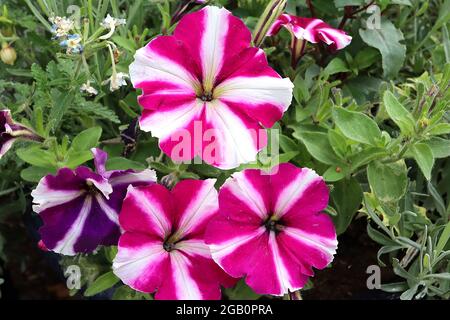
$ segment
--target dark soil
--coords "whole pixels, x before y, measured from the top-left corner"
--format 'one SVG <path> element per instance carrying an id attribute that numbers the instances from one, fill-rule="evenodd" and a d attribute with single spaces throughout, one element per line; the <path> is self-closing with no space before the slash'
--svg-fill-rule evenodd
<path id="1" fill-rule="evenodd" d="M 396 299 L 397 295 L 386 293 L 380 290 L 369 290 L 366 283 L 367 279 L 370 275 L 366 273 L 367 267 L 371 265 L 378 265 L 377 260 L 377 252 L 380 246 L 368 237 L 366 230 L 367 219 L 360 219 L 353 221 L 345 233 L 338 237 L 338 248 L 337 253 L 331 267 L 324 270 L 317 271 L 313 281 L 314 285 L 313 289 L 302 292 L 304 300 L 349 299 L 361 299 L 365 300 L 380 299 Z M 396 282 L 395 276 L 390 268 L 381 268 L 381 275 L 382 283 Z"/>
<path id="2" fill-rule="evenodd" d="M 39 238 L 36 231 L 40 223 L 38 218 L 29 214 L 21 215 L 13 215 L 8 218 L 5 223 L 0 225 L 0 232 L 6 240 L 5 247 L 5 254 L 7 261 L 3 263 L 3 267 L 5 283 L 0 288 L 3 299 L 25 300 L 34 299 L 70 299 L 69 292 L 66 286 L 64 278 L 59 268 L 59 264 L 56 255 L 51 253 L 42 251 L 37 245 Z"/>
<path id="3" fill-rule="evenodd" d="M 36 230 L 39 226 L 39 219 L 31 214 L 26 214 L 22 216 L 15 215 L 9 218 L 7 223 L 0 226 L 0 232 L 7 240 L 5 247 L 7 261 L 3 266 L 5 282 L 1 287 L 3 299 L 70 299 L 69 293 L 66 287 L 64 278 L 59 267 L 56 255 L 41 250 L 37 247 L 38 237 Z M 379 246 L 367 236 L 365 219 L 360 219 L 353 222 L 347 231 L 339 237 L 339 247 L 332 267 L 317 272 L 313 280 L 315 288 L 302 292 L 304 300 L 321 299 L 393 299 L 397 297 L 377 290 L 369 290 L 366 285 L 367 275 L 366 270 L 369 265 L 377 264 L 376 256 Z M 394 275 L 388 272 L 385 267 L 382 271 L 382 283 L 394 281 Z"/>

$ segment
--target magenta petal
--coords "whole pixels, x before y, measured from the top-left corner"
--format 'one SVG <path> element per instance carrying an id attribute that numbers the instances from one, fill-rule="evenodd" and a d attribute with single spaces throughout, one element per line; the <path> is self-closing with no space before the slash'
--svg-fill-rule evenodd
<path id="1" fill-rule="evenodd" d="M 75 171 L 76 175 L 86 183 L 94 188 L 103 194 L 104 197 L 109 198 L 109 196 L 112 191 L 112 187 L 106 178 L 99 174 L 92 172 L 92 170 L 86 167 L 82 166 L 81 166 L 75 169 Z"/>
<path id="2" fill-rule="evenodd" d="M 185 44 L 196 64 L 201 67 L 203 79 L 210 77 L 214 80 L 227 61 L 242 50 L 249 46 L 251 39 L 251 34 L 249 30 L 240 19 L 231 15 L 227 9 L 209 6 L 203 9 L 185 16 L 181 19 L 174 32 L 174 36 Z"/>
<path id="3" fill-rule="evenodd" d="M 242 172 L 234 173 L 231 178 L 226 181 L 220 190 L 219 199 L 221 205 L 220 212 L 233 220 L 257 225 L 261 224 L 261 220 L 266 218 L 270 208 L 270 176 L 262 174 L 262 170 L 250 169 Z"/>
<path id="4" fill-rule="evenodd" d="M 96 148 L 92 148 L 91 151 L 93 153 L 94 157 L 94 162 L 96 170 L 97 173 L 103 176 L 106 171 L 105 167 L 108 156 L 107 153 L 100 149 Z"/>
<path id="5" fill-rule="evenodd" d="M 270 177 L 272 192 L 273 190 L 272 212 L 279 217 L 295 215 L 309 215 L 324 210 L 328 204 L 329 196 L 329 191 L 322 177 L 316 174 L 314 170 L 306 168 L 298 168 L 289 163 L 285 163 L 273 168 L 273 173 Z"/>
<path id="6" fill-rule="evenodd" d="M 221 217 L 213 220 L 208 227 L 205 237 L 206 242 L 209 246 L 214 260 L 217 263 L 232 277 L 245 277 L 246 282 L 256 293 L 263 294 L 271 294 L 280 295 L 282 290 L 279 283 L 277 272 L 274 261 L 274 255 L 269 246 L 269 235 L 263 227 L 244 224 Z"/>
<path id="7" fill-rule="evenodd" d="M 283 79 L 269 66 L 262 50 L 250 47 L 251 34 L 243 22 L 225 9 L 212 6 L 208 6 L 201 10 L 184 16 L 177 25 L 173 36 L 164 36 L 155 38 L 144 48 L 139 49 L 136 53 L 135 60 L 130 66 L 130 76 L 135 87 L 143 90 L 139 100 L 144 109 L 139 122 L 142 130 L 151 132 L 153 136 L 159 138 L 160 149 L 175 161 L 188 161 L 197 156 L 209 164 L 224 169 L 234 168 L 243 163 L 255 161 L 257 153 L 267 144 L 267 135 L 262 126 L 270 127 L 281 118 L 291 102 L 293 85 L 288 78 Z"/>
<path id="8" fill-rule="evenodd" d="M 185 180 L 177 184 L 171 192 L 161 185 L 154 185 L 136 188 L 130 187 L 123 205 L 120 217 L 120 223 L 125 232 L 119 239 L 118 253 L 113 262 L 114 273 L 125 283 L 137 290 L 151 293 L 156 291 L 155 299 L 219 299 L 221 295 L 220 285 L 230 285 L 235 281 L 227 275 L 212 261 L 210 249 L 203 241 L 204 230 L 211 217 L 216 214 L 218 206 L 217 201 L 217 193 L 214 187 L 215 180 L 210 179 L 205 181 Z"/>
<path id="9" fill-rule="evenodd" d="M 198 300 L 217 300 L 221 298 L 220 284 L 234 283 L 233 279 L 226 275 L 215 262 L 211 259 L 209 249 L 201 240 L 193 240 L 183 241 L 178 244 L 179 250 L 173 251 L 170 255 L 171 264 L 167 279 L 165 280 L 155 296 L 156 299 L 175 300 L 175 299 Z"/>
<path id="10" fill-rule="evenodd" d="M 313 268 L 324 269 L 332 260 L 337 248 L 336 232 L 330 217 L 321 212 L 328 204 L 328 190 L 323 179 L 312 170 L 307 168 L 298 168 L 290 164 L 282 164 L 273 168 L 270 173 L 248 169 L 234 175 L 227 180 L 219 192 L 219 212 L 208 225 L 204 238 L 210 248 L 213 259 L 232 277 L 245 277 L 246 283 L 258 293 L 265 294 L 282 295 L 302 288 L 313 273 Z"/>
<path id="11" fill-rule="evenodd" d="M 146 234 L 150 236 L 158 237 L 163 240 L 168 235 L 172 229 L 172 218 L 170 214 L 173 205 L 171 199 L 170 193 L 165 187 L 155 184 L 149 186 L 136 188 L 129 186 L 127 194 L 122 206 L 120 217 L 120 225 L 125 231 L 132 232 L 137 232 Z"/>
<path id="12" fill-rule="evenodd" d="M 216 189 L 214 187 L 216 180 L 214 179 L 209 179 L 201 181 L 189 179 L 179 182 L 172 191 L 172 195 L 174 198 L 175 211 L 176 213 L 174 225 L 180 237 L 192 237 L 198 235 L 202 238 L 207 224 L 213 215 L 217 214 L 218 208 L 218 197 Z"/>
<path id="13" fill-rule="evenodd" d="M 268 35 L 274 35 L 279 32 L 281 26 L 286 27 L 297 39 L 302 40 L 304 39 L 309 42 L 313 43 L 317 43 L 321 41 L 331 46 L 332 50 L 338 50 L 343 48 L 350 44 L 352 37 L 348 36 L 344 31 L 334 28 L 319 19 L 299 17 L 287 14 L 282 14 L 269 30 Z"/>
<path id="14" fill-rule="evenodd" d="M 119 220 L 119 214 L 128 186 L 153 183 L 156 179 L 155 173 L 149 169 L 141 172 L 135 172 L 131 170 L 105 172 L 104 165 L 106 158 L 106 154 L 94 149 L 97 167 L 103 175 L 94 172 L 86 167 L 79 167 L 75 170 L 64 168 L 59 170 L 56 175 L 49 175 L 41 179 L 36 189 L 32 191 L 33 201 L 33 210 L 40 215 L 44 223 L 40 230 L 41 237 L 48 249 L 66 255 L 73 255 L 77 253 L 91 252 L 101 245 L 116 245 L 120 235 Z"/>
<path id="15" fill-rule="evenodd" d="M 136 290 L 143 292 L 153 292 L 162 285 L 170 270 L 170 261 L 169 254 L 163 248 L 161 239 L 155 238 L 146 234 L 126 232 L 120 237 L 119 244 L 119 250 L 113 262 L 113 269 L 115 274 L 127 285 Z"/>

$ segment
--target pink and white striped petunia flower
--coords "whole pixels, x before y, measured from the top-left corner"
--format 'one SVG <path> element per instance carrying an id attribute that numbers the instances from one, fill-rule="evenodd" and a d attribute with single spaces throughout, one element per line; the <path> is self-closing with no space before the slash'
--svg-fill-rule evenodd
<path id="1" fill-rule="evenodd" d="M 250 47 L 251 33 L 241 20 L 225 9 L 212 6 L 208 6 L 199 11 L 185 15 L 178 24 L 172 36 L 158 36 L 145 47 L 136 51 L 135 60 L 130 66 L 130 77 L 134 87 L 143 90 L 138 102 L 144 107 L 139 126 L 145 131 L 151 131 L 152 135 L 159 138 L 160 148 L 175 161 L 188 161 L 198 156 L 206 162 L 222 169 L 234 168 L 243 163 L 254 161 L 258 152 L 267 144 L 267 136 L 264 127 L 270 127 L 279 120 L 291 103 L 293 83 L 287 78 L 282 78 L 269 66 L 264 52 L 260 48 Z M 180 145 L 184 146 L 180 152 Z"/>
<path id="2" fill-rule="evenodd" d="M 304 40 L 313 43 L 323 42 L 330 46 L 332 50 L 338 50 L 343 48 L 350 44 L 352 37 L 347 35 L 344 31 L 331 27 L 320 19 L 300 17 L 288 14 L 282 14 L 270 28 L 267 35 L 270 36 L 276 35 L 280 31 L 281 27 L 285 27 L 297 40 Z"/>
<path id="3" fill-rule="evenodd" d="M 320 212 L 327 207 L 329 194 L 328 189 L 323 179 L 312 170 L 307 168 L 299 168 L 287 163 L 274 168 L 269 174 L 256 169 L 248 169 L 235 174 L 225 182 L 219 193 L 219 214 L 212 219 L 205 233 L 205 241 L 211 249 L 213 259 L 232 277 L 245 277 L 245 281 L 256 293 L 263 294 L 282 295 L 302 288 L 313 273 L 312 267 L 321 269 L 326 267 L 333 259 L 337 246 L 336 232 L 330 216 Z"/>
<path id="4" fill-rule="evenodd" d="M 194 180 L 184 180 L 180 182 L 170 191 L 161 185 L 154 185 L 143 187 L 129 187 L 119 219 L 124 232 L 120 238 L 118 248 L 118 252 L 113 262 L 113 272 L 126 284 L 138 291 L 151 293 L 156 291 L 155 298 L 167 300 L 182 299 L 220 299 L 221 295 L 220 285 L 231 285 L 236 281 L 222 271 L 212 259 L 209 249 L 204 243 L 203 238 L 205 228 L 211 217 L 217 213 L 218 207 L 217 192 L 214 187 L 215 180 L 209 179 L 204 181 Z"/>
<path id="5" fill-rule="evenodd" d="M 91 252 L 101 245 L 116 245 L 120 235 L 118 216 L 129 184 L 136 186 L 150 184 L 156 182 L 156 173 L 152 170 L 146 170 L 138 172 L 131 170 L 122 170 L 106 171 L 105 166 L 107 154 L 99 149 L 92 149 L 96 169 L 95 173 L 86 166 L 81 166 L 74 170 L 67 168 L 60 169 L 56 175 L 48 175 L 41 179 L 36 189 L 32 191 L 33 201 L 33 210 L 40 215 L 44 224 L 39 230 L 42 240 L 42 245 L 52 251 L 66 255 Z"/>

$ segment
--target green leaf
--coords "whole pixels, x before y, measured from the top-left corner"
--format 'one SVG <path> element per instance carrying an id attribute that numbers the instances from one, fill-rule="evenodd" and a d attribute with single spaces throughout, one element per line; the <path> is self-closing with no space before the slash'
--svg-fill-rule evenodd
<path id="1" fill-rule="evenodd" d="M 122 285 L 116 289 L 112 298 L 112 300 L 152 300 L 152 296 L 149 294 L 136 291 L 125 285 Z"/>
<path id="2" fill-rule="evenodd" d="M 397 4 L 402 5 L 412 6 L 412 2 L 411 4 L 410 0 L 391 0 L 392 5 L 393 4 Z"/>
<path id="3" fill-rule="evenodd" d="M 352 111 L 350 111 L 340 107 L 333 108 L 333 117 L 337 126 L 347 138 L 351 139 L 358 142 L 372 145 L 376 145 L 381 138 L 381 132 L 376 122 L 363 113 Z"/>
<path id="4" fill-rule="evenodd" d="M 383 202 L 394 202 L 400 200 L 406 192 L 408 182 L 407 175 L 407 169 L 403 159 L 397 162 L 384 164 L 377 161 L 370 163 L 367 168 L 367 174 L 370 186 L 377 198 Z"/>
<path id="5" fill-rule="evenodd" d="M 346 6 L 357 6 L 365 4 L 365 0 L 334 0 L 335 5 L 338 9 L 339 8 Z"/>
<path id="6" fill-rule="evenodd" d="M 448 222 L 445 227 L 439 239 L 438 243 L 436 247 L 436 256 L 438 256 L 444 249 L 450 238 L 450 222 Z"/>
<path id="7" fill-rule="evenodd" d="M 111 271 L 100 276 L 88 287 L 84 293 L 84 296 L 88 297 L 93 296 L 110 288 L 120 281 L 120 279 Z"/>
<path id="8" fill-rule="evenodd" d="M 341 59 L 336 57 L 337 58 L 332 59 L 324 70 L 324 73 L 327 75 L 332 75 L 338 73 L 346 72 L 350 71 L 348 68 L 346 63 Z"/>
<path id="9" fill-rule="evenodd" d="M 438 124 L 432 127 L 428 132 L 429 134 L 434 135 L 440 135 L 449 134 L 450 132 L 450 123 L 438 123 Z"/>
<path id="10" fill-rule="evenodd" d="M 225 293 L 230 300 L 255 300 L 261 297 L 261 296 L 257 294 L 249 287 L 245 284 L 244 280 L 241 279 L 233 288 L 229 288 L 225 289 Z"/>
<path id="11" fill-rule="evenodd" d="M 432 151 L 434 158 L 446 158 L 450 156 L 450 140 L 445 139 L 437 137 L 432 137 L 432 138 L 424 143 L 428 146 L 429 146 Z"/>
<path id="12" fill-rule="evenodd" d="M 380 57 L 379 58 L 380 53 L 375 49 L 371 47 L 365 47 L 365 48 L 359 51 L 354 59 L 353 65 L 351 66 L 355 66 L 358 70 L 362 70 L 367 68 L 369 67 L 377 61 L 378 61 Z"/>
<path id="13" fill-rule="evenodd" d="M 134 53 L 136 50 L 136 44 L 134 41 L 127 38 L 122 37 L 118 35 L 116 35 L 112 37 L 112 39 L 118 46 L 123 48 L 132 53 Z"/>
<path id="14" fill-rule="evenodd" d="M 328 134 L 329 141 L 331 146 L 337 155 L 338 155 L 342 158 L 345 158 L 347 150 L 347 142 L 345 137 L 336 130 L 332 129 L 329 129 Z"/>
<path id="15" fill-rule="evenodd" d="M 346 230 L 359 208 L 363 198 L 363 193 L 360 185 L 354 177 L 349 179 L 341 180 L 333 185 L 334 187 L 331 193 L 331 203 L 338 213 L 336 217 L 332 217 L 335 225 L 337 234 L 341 234 Z"/>
<path id="16" fill-rule="evenodd" d="M 62 92 L 56 89 L 52 89 L 51 94 L 53 98 L 53 101 L 57 101 L 58 103 L 53 104 L 50 113 L 48 122 L 51 126 L 51 129 L 55 130 L 59 125 L 64 115 L 73 101 L 74 97 L 74 93 L 69 91 L 70 92 Z"/>
<path id="17" fill-rule="evenodd" d="M 390 78 L 394 77 L 399 71 L 402 66 L 403 66 L 406 54 L 406 46 L 400 43 L 404 38 L 403 33 L 395 27 L 393 23 L 386 19 L 383 19 L 379 29 L 360 29 L 359 33 L 363 41 L 370 46 L 379 50 L 382 56 L 382 63 L 385 77 Z"/>
<path id="18" fill-rule="evenodd" d="M 335 164 L 340 162 L 338 158 L 333 151 L 328 139 L 328 135 L 326 133 L 318 132 L 301 132 L 295 131 L 293 135 L 296 138 L 302 141 L 305 145 L 309 153 L 316 159 L 326 164 Z"/>
<path id="19" fill-rule="evenodd" d="M 428 191 L 428 192 L 432 197 L 434 201 L 434 204 L 436 209 L 445 220 L 446 216 L 446 210 L 443 198 L 442 197 L 433 184 L 429 181 L 427 185 Z"/>
<path id="20" fill-rule="evenodd" d="M 431 148 L 426 144 L 422 143 L 418 143 L 409 147 L 408 152 L 410 153 L 417 163 L 424 175 L 427 180 L 431 180 L 431 173 L 434 163 L 434 156 Z"/>
<path id="21" fill-rule="evenodd" d="M 355 170 L 361 166 L 365 165 L 374 160 L 382 158 L 386 156 L 386 150 L 381 148 L 372 147 L 368 147 L 354 154 L 349 158 L 349 163 L 350 161 L 352 170 Z"/>
<path id="22" fill-rule="evenodd" d="M 118 247 L 116 246 L 111 246 L 107 247 L 103 247 L 105 248 L 105 255 L 108 260 L 108 261 L 112 263 L 114 259 L 117 254 L 118 250 Z"/>
<path id="23" fill-rule="evenodd" d="M 55 174 L 56 170 L 53 168 L 47 168 L 41 167 L 31 166 L 27 168 L 22 170 L 20 174 L 21 178 L 26 181 L 31 182 L 39 182 L 40 179 L 45 176 L 49 174 Z"/>
<path id="24" fill-rule="evenodd" d="M 82 151 L 89 150 L 92 148 L 96 147 L 101 136 L 102 132 L 102 128 L 100 127 L 93 127 L 88 129 L 87 129 L 78 134 L 73 140 L 70 150 L 73 152 L 76 151 Z"/>
<path id="25" fill-rule="evenodd" d="M 382 284 L 380 289 L 383 291 L 391 293 L 401 292 L 406 291 L 409 287 L 407 283 L 408 282 L 395 282 L 397 283 L 383 284 Z"/>
<path id="26" fill-rule="evenodd" d="M 323 176 L 324 180 L 328 182 L 333 182 L 338 181 L 342 179 L 346 176 L 346 172 L 339 167 L 333 166 L 331 166 L 324 172 L 322 176 Z"/>
<path id="27" fill-rule="evenodd" d="M 289 137 L 281 134 L 279 138 L 279 143 L 282 150 L 286 152 L 295 151 L 299 151 L 300 148 L 299 147 L 295 141 Z"/>
<path id="28" fill-rule="evenodd" d="M 384 246 L 397 246 L 398 244 L 393 240 L 389 237 L 381 232 L 375 229 L 368 222 L 367 227 L 367 233 L 370 238 L 376 242 Z"/>
<path id="29" fill-rule="evenodd" d="M 35 166 L 42 167 L 56 167 L 56 159 L 54 154 L 49 151 L 42 150 L 39 146 L 34 146 L 32 147 L 17 150 L 16 152 L 19 158 L 28 163 Z"/>
<path id="30" fill-rule="evenodd" d="M 64 163 L 64 167 L 65 166 L 69 168 L 74 169 L 84 163 L 92 159 L 93 159 L 93 155 L 91 151 L 78 151 L 74 152 L 70 152 L 67 154 L 67 158 Z"/>
<path id="31" fill-rule="evenodd" d="M 145 165 L 139 162 L 131 160 L 121 157 L 113 157 L 109 158 L 106 164 L 107 171 L 108 170 L 126 170 L 131 169 L 138 170 L 142 170 L 147 169 Z"/>
<path id="32" fill-rule="evenodd" d="M 402 133 L 408 136 L 414 132 L 415 126 L 415 121 L 413 117 L 409 111 L 399 102 L 392 92 L 388 91 L 385 91 L 383 99 L 384 101 L 384 105 L 388 114 L 393 121 L 397 124 L 400 129 Z"/>

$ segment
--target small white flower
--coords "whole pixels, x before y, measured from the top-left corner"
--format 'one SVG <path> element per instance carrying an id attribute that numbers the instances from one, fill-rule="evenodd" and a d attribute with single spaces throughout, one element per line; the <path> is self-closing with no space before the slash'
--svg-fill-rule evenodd
<path id="1" fill-rule="evenodd" d="M 52 24 L 51 32 L 54 33 L 54 38 L 59 38 L 67 36 L 69 33 L 74 27 L 74 22 L 72 19 L 64 17 L 54 16 L 49 18 L 49 20 Z"/>
<path id="2" fill-rule="evenodd" d="M 115 18 L 108 14 L 107 16 L 100 24 L 103 28 L 111 30 L 108 33 L 100 37 L 99 38 L 103 40 L 110 38 L 114 32 L 116 27 L 121 25 L 125 25 L 126 23 L 126 19 L 121 19 Z"/>
<path id="3" fill-rule="evenodd" d="M 94 96 L 98 94 L 98 92 L 95 88 L 90 85 L 90 81 L 85 82 L 80 88 L 80 91 L 83 92 L 84 92 L 91 96 Z"/>
<path id="4" fill-rule="evenodd" d="M 126 78 L 129 78 L 128 74 L 122 72 L 118 72 L 118 73 L 113 72 L 113 73 L 110 78 L 103 82 L 103 84 L 105 84 L 109 83 L 110 85 L 110 91 L 112 92 L 118 90 L 121 86 L 125 86 L 127 85 Z"/>
<path id="5" fill-rule="evenodd" d="M 108 14 L 101 24 L 101 26 L 108 29 L 113 29 L 111 28 L 126 24 L 126 19 L 118 19 L 113 17 L 109 14 Z"/>

